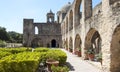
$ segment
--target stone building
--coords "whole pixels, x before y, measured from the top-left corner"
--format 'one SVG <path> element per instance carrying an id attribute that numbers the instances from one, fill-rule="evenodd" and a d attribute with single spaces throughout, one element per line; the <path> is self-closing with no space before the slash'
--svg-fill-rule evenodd
<path id="1" fill-rule="evenodd" d="M 94 56 L 100 54 L 102 55 L 102 64 L 101 64 L 103 72 L 120 72 L 120 0 L 102 0 L 100 1 L 102 2 L 95 6 L 97 7 L 92 8 L 92 0 L 74 0 L 73 4 L 69 3 L 61 8 L 60 11 L 57 12 L 57 22 L 58 23 L 54 22 L 54 18 L 51 18 L 55 15 L 50 11 L 50 13 L 51 15 L 47 14 L 47 23 L 35 23 L 34 24 L 33 19 L 24 19 L 24 39 L 23 44 L 26 45 L 30 45 L 36 43 L 40 46 L 55 47 L 62 47 L 71 51 L 74 53 L 78 50 L 82 51 L 81 52 L 81 57 L 84 59 L 88 59 L 88 52 L 90 49 L 93 53 L 94 51 Z M 36 36 L 35 31 L 35 27 L 37 27 L 39 32 Z M 93 58 L 96 59 L 96 58 L 97 57 Z M 82 7 L 82 12 L 81 10 Z"/>
<path id="2" fill-rule="evenodd" d="M 102 71 L 105 72 L 120 72 L 120 0 L 102 0 L 100 1 L 102 2 L 95 6 L 97 7 L 92 8 L 92 0 L 74 0 L 74 2 L 70 5 L 66 5 L 63 9 L 63 10 L 58 11 L 58 20 L 61 24 L 62 42 L 62 47 L 71 51 L 74 53 L 78 50 L 81 50 L 82 58 L 87 59 L 88 57 L 88 51 L 91 50 L 94 54 L 94 56 L 101 54 L 102 56 Z M 82 7 L 82 12 L 81 10 Z M 97 58 L 96 56 L 95 59 Z"/>
<path id="3" fill-rule="evenodd" d="M 47 15 L 47 22 L 45 23 L 34 23 L 34 20 L 32 19 L 24 19 L 23 22 L 23 45 L 26 46 L 32 46 L 37 47 L 35 46 L 39 47 L 37 46 L 42 47 L 61 47 L 62 42 L 61 38 L 62 40 L 61 31 L 61 27 L 59 26 L 62 26 L 58 23 L 54 21 L 54 14 L 51 10 L 49 11 L 51 12 L 47 13 L 46 17 Z"/>

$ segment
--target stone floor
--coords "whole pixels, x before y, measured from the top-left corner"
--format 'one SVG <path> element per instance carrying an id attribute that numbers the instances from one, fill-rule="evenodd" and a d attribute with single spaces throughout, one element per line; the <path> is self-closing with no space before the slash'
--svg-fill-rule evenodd
<path id="1" fill-rule="evenodd" d="M 97 65 L 96 67 L 94 63 L 91 64 L 91 62 L 86 60 L 82 60 L 82 58 L 78 57 L 75 55 L 63 49 L 61 50 L 65 51 L 68 57 L 67 58 L 67 63 L 70 67 L 70 71 L 68 72 L 101 72 L 100 68 L 97 67 Z M 93 64 L 93 65 L 92 66 L 92 64 Z"/>

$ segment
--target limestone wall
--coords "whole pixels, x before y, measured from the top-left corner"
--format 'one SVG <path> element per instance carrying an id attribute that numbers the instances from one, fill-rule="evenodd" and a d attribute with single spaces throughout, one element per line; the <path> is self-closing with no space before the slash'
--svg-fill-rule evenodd
<path id="1" fill-rule="evenodd" d="M 74 45 L 76 34 L 79 34 L 81 38 L 82 43 L 81 48 L 82 46 L 82 57 L 86 56 L 85 55 L 84 52 L 85 44 L 86 40 L 85 39 L 87 35 L 88 34 L 91 40 L 92 34 L 93 34 L 95 33 L 93 32 L 91 34 L 89 33 L 90 29 L 94 29 L 93 31 L 97 31 L 99 33 L 101 41 L 101 45 L 100 48 L 101 46 L 102 58 L 102 68 L 103 72 L 120 72 L 120 64 L 119 60 L 120 62 L 120 56 L 118 59 L 117 57 L 119 56 L 115 56 L 120 54 L 119 45 L 118 45 L 120 40 L 119 33 L 120 29 L 119 31 L 120 19 L 120 1 L 118 0 L 102 0 L 102 3 L 98 4 L 92 11 L 92 15 L 91 17 L 87 14 L 85 14 L 87 9 L 87 5 L 86 3 L 88 2 L 82 1 L 83 10 L 82 13 L 82 18 L 80 19 L 80 23 L 76 23 L 77 21 L 76 22 L 76 17 L 78 17 L 78 14 L 74 14 L 77 12 L 75 11 L 74 11 L 76 6 L 74 6 L 79 4 L 75 4 L 79 1 L 77 0 L 75 0 L 72 6 L 66 15 L 69 17 L 70 10 L 73 10 L 73 26 L 76 26 L 71 30 L 67 32 L 69 33 L 65 33 L 66 35 L 63 34 L 62 37 L 63 37 L 62 39 L 64 40 L 68 39 L 68 45 L 69 43 L 69 38 L 72 37 L 73 41 L 73 51 L 75 46 Z M 118 26 L 117 31 L 118 34 L 114 35 L 113 35 L 116 31 L 116 26 L 117 28 Z M 114 42 L 114 45 L 112 45 L 112 42 L 115 41 L 117 42 Z M 88 8 L 90 9 L 89 5 Z M 90 17 L 87 17 L 88 16 Z M 63 21 L 64 23 L 64 20 Z M 64 37 L 65 36 L 67 37 Z M 89 38 L 88 39 L 89 41 Z M 118 40 L 115 40 L 116 39 Z"/>

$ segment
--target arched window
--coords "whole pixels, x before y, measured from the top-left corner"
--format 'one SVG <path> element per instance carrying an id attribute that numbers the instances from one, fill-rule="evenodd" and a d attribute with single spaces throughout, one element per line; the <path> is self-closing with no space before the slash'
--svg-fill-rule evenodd
<path id="1" fill-rule="evenodd" d="M 35 27 L 35 34 L 39 34 L 39 32 L 38 27 Z"/>

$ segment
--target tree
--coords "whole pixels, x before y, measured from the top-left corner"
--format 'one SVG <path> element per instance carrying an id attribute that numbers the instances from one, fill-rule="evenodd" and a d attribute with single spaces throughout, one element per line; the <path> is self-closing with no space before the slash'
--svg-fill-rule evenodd
<path id="1" fill-rule="evenodd" d="M 15 43 L 22 43 L 23 38 L 23 34 L 18 33 L 13 31 L 12 31 L 8 32 L 8 33 L 10 37 L 10 42 Z"/>
<path id="2" fill-rule="evenodd" d="M 0 40 L 9 41 L 10 39 L 10 38 L 6 30 L 6 28 L 2 27 L 0 27 Z"/>
<path id="3" fill-rule="evenodd" d="M 18 33 L 13 31 L 8 32 L 7 33 L 6 28 L 2 27 L 0 27 L 0 40 L 12 43 L 22 43 L 23 38 L 23 34 Z"/>

